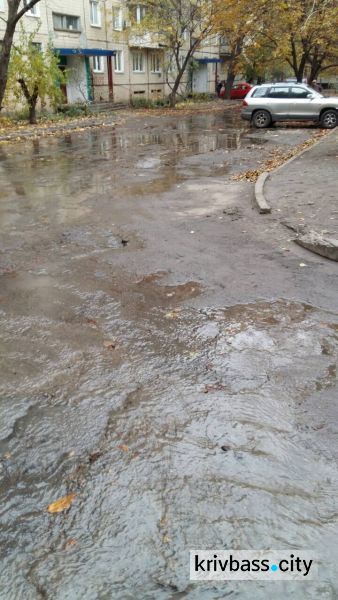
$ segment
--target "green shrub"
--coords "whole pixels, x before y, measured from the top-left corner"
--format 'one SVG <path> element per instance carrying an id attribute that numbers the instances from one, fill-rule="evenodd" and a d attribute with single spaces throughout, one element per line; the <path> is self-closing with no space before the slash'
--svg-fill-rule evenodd
<path id="1" fill-rule="evenodd" d="M 154 101 L 154 105 L 157 107 L 165 107 L 169 106 L 169 99 L 167 98 L 159 98 Z"/>
<path id="2" fill-rule="evenodd" d="M 203 102 L 210 101 L 210 99 L 214 97 L 214 94 L 210 93 L 198 93 L 192 92 L 194 93 L 189 94 L 189 98 L 196 102 Z"/>
<path id="3" fill-rule="evenodd" d="M 132 97 L 131 102 L 131 106 L 134 108 L 154 108 L 154 102 L 151 100 L 145 97 Z"/>
<path id="4" fill-rule="evenodd" d="M 27 121 L 29 118 L 29 112 L 28 108 L 24 108 L 20 110 L 10 114 L 10 115 L 14 122 L 15 121 Z"/>
<path id="5" fill-rule="evenodd" d="M 83 116 L 88 114 L 88 105 L 86 104 L 67 104 L 63 105 L 58 106 L 58 112 L 59 112 L 66 116 L 71 117 L 78 117 Z"/>

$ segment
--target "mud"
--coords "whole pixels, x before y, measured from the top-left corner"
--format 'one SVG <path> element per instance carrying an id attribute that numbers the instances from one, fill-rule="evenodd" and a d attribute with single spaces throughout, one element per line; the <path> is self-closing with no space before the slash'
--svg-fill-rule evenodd
<path id="1" fill-rule="evenodd" d="M 336 266 L 290 244 L 284 229 L 272 217 L 260 218 L 252 208 L 252 185 L 231 183 L 230 174 L 256 164 L 279 144 L 298 144 L 313 132 L 309 130 L 276 128 L 258 135 L 240 122 L 235 108 L 233 117 L 216 114 L 158 121 L 156 117 L 103 132 L 90 132 L 2 149 L 0 168 L 1 265 L 0 274 L 1 360 L 0 402 L 1 552 L 0 596 L 9 600 L 145 598 L 167 599 L 268 598 L 336 598 L 338 590 L 334 561 L 337 544 L 337 395 L 338 319 Z M 190 548 L 313 549 L 321 561 L 320 580 L 276 585 L 260 583 L 190 584 L 187 561 Z M 70 492 L 77 496 L 68 513 L 48 515 L 47 505 Z"/>

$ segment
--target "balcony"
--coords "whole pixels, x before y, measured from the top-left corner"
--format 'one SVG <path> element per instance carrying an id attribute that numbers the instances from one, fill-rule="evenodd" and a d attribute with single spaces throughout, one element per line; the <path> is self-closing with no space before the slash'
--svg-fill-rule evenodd
<path id="1" fill-rule="evenodd" d="M 221 37 L 219 43 L 219 53 L 221 57 L 225 58 L 229 58 L 231 55 L 231 49 L 226 38 L 225 37 Z"/>
<path id="2" fill-rule="evenodd" d="M 129 47 L 145 49 L 164 49 L 165 45 L 163 37 L 156 33 L 148 32 L 147 33 L 137 34 L 130 33 L 128 43 Z"/>

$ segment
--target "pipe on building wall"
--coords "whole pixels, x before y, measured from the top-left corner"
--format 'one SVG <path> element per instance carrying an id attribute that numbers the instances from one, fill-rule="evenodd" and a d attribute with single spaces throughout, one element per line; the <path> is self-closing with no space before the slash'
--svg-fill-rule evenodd
<path id="1" fill-rule="evenodd" d="M 87 87 L 87 91 L 88 101 L 92 102 L 94 100 L 93 93 L 93 88 L 92 84 L 91 75 L 90 61 L 88 56 L 84 56 L 85 61 L 86 77 Z"/>

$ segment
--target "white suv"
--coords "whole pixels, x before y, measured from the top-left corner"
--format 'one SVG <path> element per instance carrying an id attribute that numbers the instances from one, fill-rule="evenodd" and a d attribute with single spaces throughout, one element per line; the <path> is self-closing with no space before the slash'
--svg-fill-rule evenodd
<path id="1" fill-rule="evenodd" d="M 268 127 L 276 121 L 294 120 L 298 121 L 303 120 L 315 121 L 320 123 L 323 128 L 332 129 L 337 126 L 338 120 L 338 97 L 325 97 L 305 84 L 286 83 L 265 84 L 253 87 L 246 96 L 243 102 L 242 118 L 251 122 L 255 127 L 262 128 Z"/>

